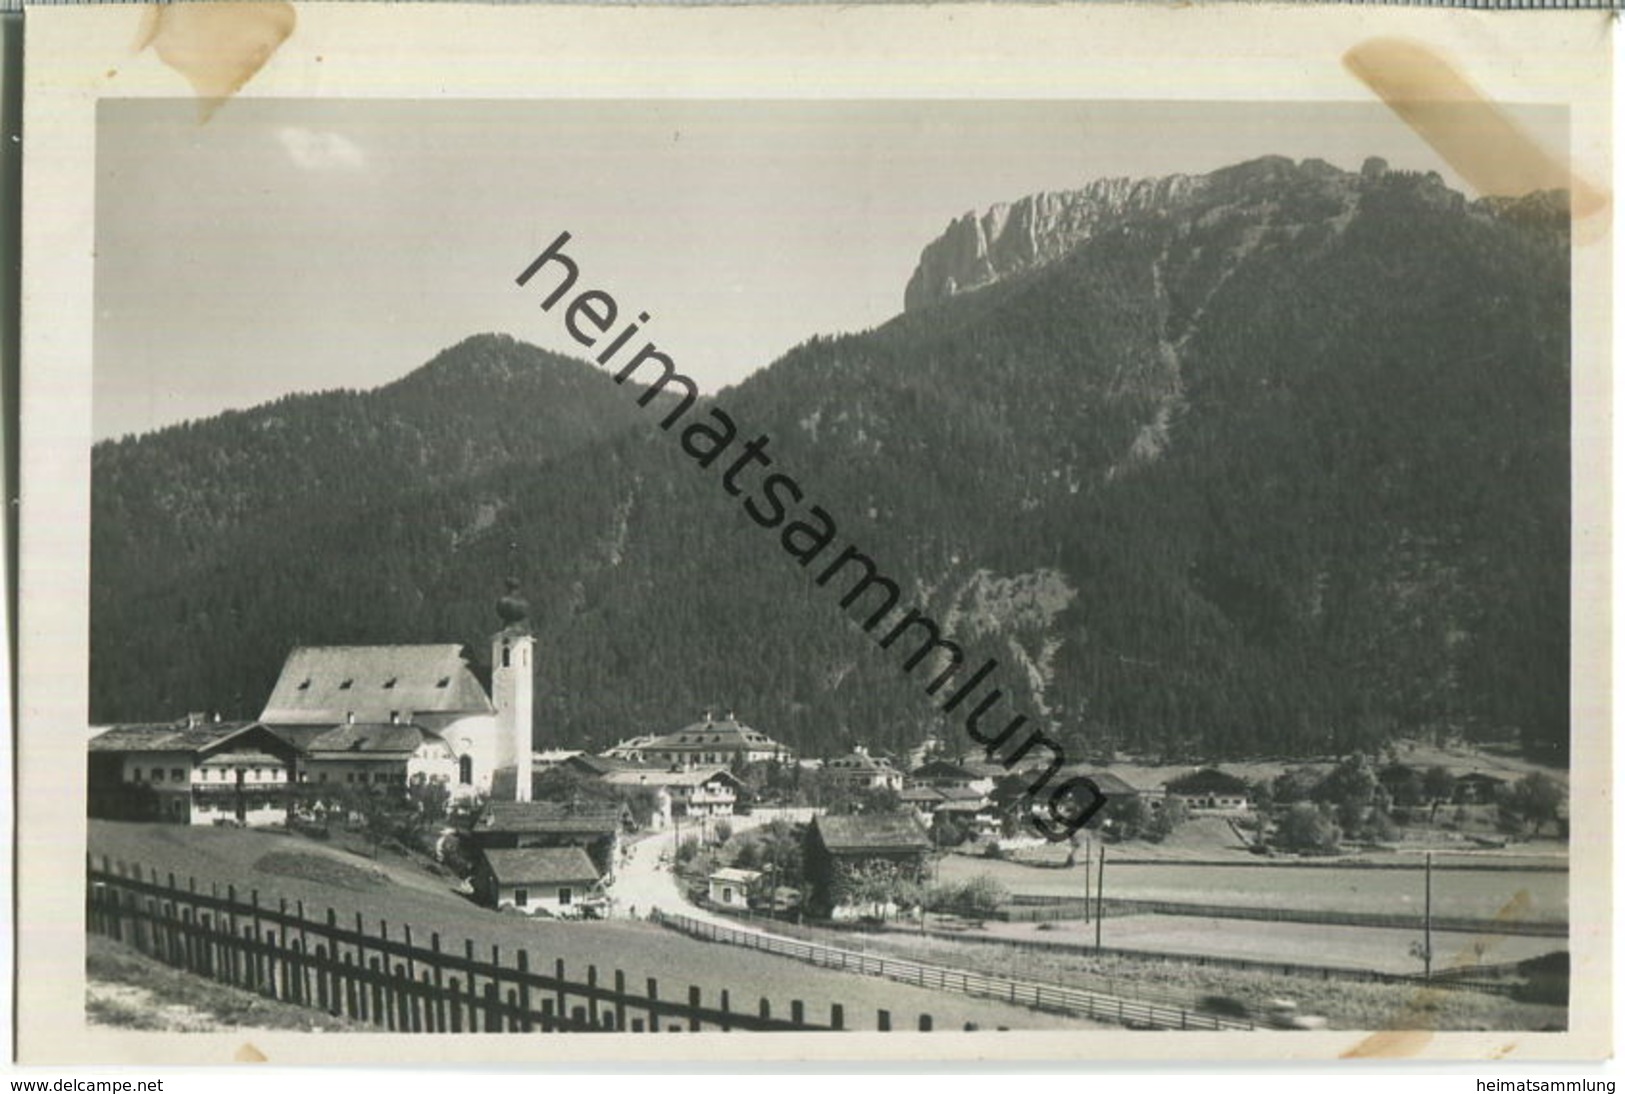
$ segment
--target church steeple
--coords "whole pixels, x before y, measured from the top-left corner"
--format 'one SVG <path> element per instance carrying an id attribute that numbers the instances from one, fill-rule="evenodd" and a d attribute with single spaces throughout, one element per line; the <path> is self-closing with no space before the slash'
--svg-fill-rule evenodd
<path id="1" fill-rule="evenodd" d="M 511 577 L 507 579 L 507 591 L 496 603 L 497 615 L 504 625 L 492 638 L 492 698 L 497 711 L 498 745 L 498 766 L 515 768 L 515 801 L 529 801 L 531 796 L 532 736 L 534 673 L 532 661 L 534 641 L 529 624 L 529 605 L 519 593 L 519 582 Z"/>

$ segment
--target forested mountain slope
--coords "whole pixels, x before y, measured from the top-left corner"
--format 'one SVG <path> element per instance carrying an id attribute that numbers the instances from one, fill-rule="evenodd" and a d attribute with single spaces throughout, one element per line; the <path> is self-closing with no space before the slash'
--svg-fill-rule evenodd
<path id="1" fill-rule="evenodd" d="M 1563 752 L 1568 734 L 1569 373 L 1566 221 L 1560 196 L 1472 204 L 1428 176 L 1266 159 L 1167 185 L 1095 186 L 986 221 L 1057 236 L 1021 251 L 990 237 L 928 248 L 904 314 L 870 333 L 812 340 L 715 399 L 747 437 L 769 436 L 773 461 L 919 604 L 1001 669 L 999 683 L 1085 755 L 1114 747 L 1181 755 L 1302 754 L 1369 744 L 1397 732 L 1519 733 L 1541 752 Z M 729 459 L 703 469 L 604 371 L 485 335 L 379 392 L 302 397 L 98 449 L 95 453 L 92 720 L 168 717 L 188 708 L 254 714 L 292 644 L 464 640 L 481 652 L 501 576 L 514 571 L 529 592 L 540 640 L 537 741 L 595 744 L 688 721 L 703 706 L 724 707 L 809 753 L 910 744 L 939 724 L 919 684 L 840 611 L 840 582 L 821 588 L 720 484 Z"/>

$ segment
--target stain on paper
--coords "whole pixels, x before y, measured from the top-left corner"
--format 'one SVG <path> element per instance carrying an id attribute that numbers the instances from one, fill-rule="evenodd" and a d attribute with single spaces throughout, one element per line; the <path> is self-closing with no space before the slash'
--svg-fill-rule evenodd
<path id="1" fill-rule="evenodd" d="M 268 1056 L 251 1043 L 245 1041 L 234 1053 L 234 1061 L 241 1063 L 262 1063 L 268 1061 Z"/>
<path id="2" fill-rule="evenodd" d="M 188 79 L 199 99 L 199 121 L 204 122 L 259 71 L 294 30 L 297 16 L 291 2 L 266 2 L 152 4 L 145 10 L 135 46 L 136 53 L 152 45 L 161 61 Z"/>
<path id="3" fill-rule="evenodd" d="M 1434 1030 L 1427 1028 L 1443 989 L 1424 986 L 1419 988 L 1389 1028 L 1370 1034 L 1352 1048 L 1340 1054 L 1340 1058 L 1395 1058 L 1415 1056 L 1433 1040 Z M 1482 963 L 1484 957 L 1507 936 L 1492 934 L 1462 948 L 1447 962 L 1440 965 L 1441 969 L 1470 968 Z M 1494 914 L 1495 922 L 1518 922 L 1528 917 L 1532 902 L 1528 889 L 1521 889 Z M 1514 1041 L 1489 1056 L 1498 1059 L 1517 1047 Z"/>
<path id="4" fill-rule="evenodd" d="M 1567 164 L 1543 148 L 1501 108 L 1481 94 L 1447 59 L 1419 42 L 1395 38 L 1377 38 L 1361 43 L 1344 53 L 1344 66 L 1363 82 L 1434 149 L 1479 195 L 1516 197 L 1540 190 L 1568 190 L 1572 222 L 1577 226 L 1609 210 L 1611 196 L 1575 175 Z"/>

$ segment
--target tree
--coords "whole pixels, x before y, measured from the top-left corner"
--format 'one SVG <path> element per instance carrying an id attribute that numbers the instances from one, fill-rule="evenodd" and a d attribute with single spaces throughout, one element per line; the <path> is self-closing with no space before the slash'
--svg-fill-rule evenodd
<path id="1" fill-rule="evenodd" d="M 1518 817 L 1529 826 L 1531 832 L 1537 834 L 1546 823 L 1556 821 L 1565 797 L 1564 791 L 1556 781 L 1543 773 L 1536 772 L 1526 776 L 1513 785 L 1508 796 L 1508 808 Z"/>
<path id="2" fill-rule="evenodd" d="M 1103 830 L 1117 840 L 1132 840 L 1148 836 L 1153 820 L 1153 811 L 1147 803 L 1137 795 L 1124 795 L 1110 799 L 1104 811 Z"/>
<path id="3" fill-rule="evenodd" d="M 889 906 L 904 907 L 919 901 L 920 893 L 918 882 L 898 862 L 882 859 L 868 859 L 838 869 L 833 895 L 836 903 L 868 908 L 876 915 L 885 918 Z"/>
<path id="4" fill-rule="evenodd" d="M 1289 769 L 1276 778 L 1273 785 L 1273 796 L 1275 803 L 1288 804 L 1308 800 L 1312 792 L 1321 781 L 1321 775 L 1313 768 L 1302 766 Z"/>
<path id="5" fill-rule="evenodd" d="M 1331 818 L 1329 808 L 1300 801 L 1292 805 L 1278 823 L 1275 834 L 1275 844 L 1284 850 L 1310 852 L 1332 852 L 1337 850 L 1341 839 L 1341 832 Z"/>
<path id="6" fill-rule="evenodd" d="M 931 886 L 924 895 L 925 905 L 929 910 L 956 914 L 973 919 L 986 919 L 1008 900 L 1008 892 L 1000 882 L 985 873 L 959 882 L 950 882 Z"/>
<path id="7" fill-rule="evenodd" d="M 1412 768 L 1402 765 L 1394 765 L 1387 774 L 1386 785 L 1392 796 L 1393 804 L 1403 807 L 1413 807 L 1421 804 L 1426 794 L 1425 781 L 1421 773 Z"/>
<path id="8" fill-rule="evenodd" d="M 1378 783 L 1365 754 L 1357 753 L 1346 758 L 1337 765 L 1315 789 L 1312 795 L 1313 800 L 1339 806 L 1369 806 L 1373 801 Z"/>
<path id="9" fill-rule="evenodd" d="M 1147 831 L 1148 837 L 1154 842 L 1162 842 L 1189 818 L 1189 811 L 1184 801 L 1176 797 L 1169 797 L 1160 810 L 1153 810 Z"/>
<path id="10" fill-rule="evenodd" d="M 1425 800 L 1435 805 L 1448 801 L 1452 798 L 1455 788 L 1455 779 L 1443 766 L 1435 765 L 1427 770 L 1422 778 L 1422 794 Z"/>

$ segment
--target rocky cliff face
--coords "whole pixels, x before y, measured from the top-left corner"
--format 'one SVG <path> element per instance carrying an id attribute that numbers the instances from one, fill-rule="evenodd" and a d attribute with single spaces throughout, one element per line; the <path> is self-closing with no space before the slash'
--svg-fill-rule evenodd
<path id="1" fill-rule="evenodd" d="M 1240 210 L 1266 203 L 1276 207 L 1263 211 L 1265 220 L 1274 219 L 1284 194 L 1312 200 L 1307 220 L 1348 211 L 1362 184 L 1371 186 L 1388 173 L 1386 163 L 1373 157 L 1358 175 L 1317 160 L 1294 161 L 1272 155 L 1203 175 L 1175 175 L 1153 179 L 1108 178 L 1074 191 L 1038 193 L 1011 204 L 997 204 L 980 216 L 968 211 L 925 248 L 905 291 L 905 310 L 916 310 L 1060 258 L 1104 230 L 1147 216 L 1166 217 L 1199 211 Z M 1443 188 L 1436 176 L 1426 180 L 1441 193 L 1462 200 Z"/>
<path id="2" fill-rule="evenodd" d="M 926 247 L 905 291 L 905 310 L 913 310 L 1059 258 L 1095 234 L 1103 226 L 1128 214 L 1182 205 L 1207 182 L 1204 177 L 1177 175 L 1154 180 L 1100 179 L 1081 190 L 1031 195 L 1011 204 L 997 204 L 979 217 L 971 211 L 951 223 L 943 235 Z"/>

